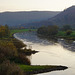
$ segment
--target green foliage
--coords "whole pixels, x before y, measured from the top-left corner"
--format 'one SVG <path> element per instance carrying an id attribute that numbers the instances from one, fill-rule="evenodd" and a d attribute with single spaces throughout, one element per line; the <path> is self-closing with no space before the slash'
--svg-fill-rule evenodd
<path id="1" fill-rule="evenodd" d="M 36 64 L 35 66 L 31 66 L 31 65 L 23 65 L 21 64 L 21 65 L 19 65 L 21 69 L 23 69 L 24 71 L 34 71 L 34 70 L 42 70 L 42 69 L 52 68 L 53 66 L 42 65 L 41 67 L 40 65 L 37 66 Z M 55 66 L 54 67 L 55 67 Z"/>
<path id="2" fill-rule="evenodd" d="M 72 30 L 71 26 L 69 25 L 64 25 L 62 28 L 63 31 Z"/>
<path id="3" fill-rule="evenodd" d="M 36 29 L 12 29 L 14 30 L 10 30 L 10 36 L 11 38 L 13 34 L 16 33 L 24 32 L 29 31 L 36 31 Z"/>
<path id="4" fill-rule="evenodd" d="M 38 73 L 39 73 L 39 71 L 46 72 L 46 69 L 48 71 L 59 70 L 63 70 L 68 68 L 65 66 L 60 66 L 48 65 L 21 65 L 23 64 L 19 65 L 21 69 L 22 69 L 26 72 L 31 72 L 31 73 L 35 71 Z M 42 72 L 40 72 L 40 73 L 41 73 Z"/>
<path id="5" fill-rule="evenodd" d="M 54 25 L 52 26 L 48 26 L 48 35 L 56 35 L 58 32 L 58 26 Z"/>
<path id="6" fill-rule="evenodd" d="M 66 35 L 71 35 L 72 31 L 73 30 L 67 30 L 66 33 Z"/>
<path id="7" fill-rule="evenodd" d="M 65 31 L 59 31 L 57 35 L 57 37 L 58 37 L 71 40 L 75 40 L 75 31 L 72 31 L 68 36 Z"/>
<path id="8" fill-rule="evenodd" d="M 42 35 L 46 34 L 47 30 L 47 27 L 40 27 L 39 29 L 38 27 L 37 33 L 40 34 L 44 34 Z"/>
<path id="9" fill-rule="evenodd" d="M 37 31 L 38 34 L 41 34 L 47 36 L 53 36 L 57 34 L 58 32 L 58 26 L 54 25 L 46 27 L 40 27 Z"/>
<path id="10" fill-rule="evenodd" d="M 72 31 L 71 35 L 69 36 L 75 37 L 75 31 Z"/>
<path id="11" fill-rule="evenodd" d="M 62 37 L 66 35 L 65 31 L 58 31 L 57 36 L 62 36 Z"/>

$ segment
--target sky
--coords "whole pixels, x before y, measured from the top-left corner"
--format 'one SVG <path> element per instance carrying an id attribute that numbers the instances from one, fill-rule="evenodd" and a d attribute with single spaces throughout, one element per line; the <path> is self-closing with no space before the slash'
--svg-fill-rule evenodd
<path id="1" fill-rule="evenodd" d="M 0 12 L 11 11 L 62 11 L 67 8 L 73 5 L 75 5 L 75 0 L 0 0 Z"/>

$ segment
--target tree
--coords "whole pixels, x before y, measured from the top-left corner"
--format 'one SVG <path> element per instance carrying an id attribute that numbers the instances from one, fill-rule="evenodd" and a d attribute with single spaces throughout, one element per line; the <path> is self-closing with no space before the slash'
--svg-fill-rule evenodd
<path id="1" fill-rule="evenodd" d="M 71 26 L 69 25 L 64 25 L 62 28 L 63 31 L 72 30 Z"/>
<path id="2" fill-rule="evenodd" d="M 47 31 L 47 27 L 43 26 L 45 27 L 42 27 L 38 28 L 37 33 L 39 34 L 46 35 Z"/>
<path id="3" fill-rule="evenodd" d="M 58 26 L 54 25 L 50 26 L 47 27 L 48 31 L 48 35 L 56 35 L 58 32 L 58 28 L 59 30 Z"/>
<path id="4" fill-rule="evenodd" d="M 66 35 L 70 35 L 72 32 L 72 30 L 67 30 L 66 33 Z"/>
<path id="5" fill-rule="evenodd" d="M 59 30 L 58 26 L 54 25 L 51 26 L 43 27 L 38 28 L 37 33 L 42 35 L 49 36 L 53 36 L 57 34 L 58 32 L 58 28 Z"/>
<path id="6" fill-rule="evenodd" d="M 4 37 L 9 36 L 10 32 L 8 26 L 6 25 L 4 26 L 0 25 L 0 38 Z"/>

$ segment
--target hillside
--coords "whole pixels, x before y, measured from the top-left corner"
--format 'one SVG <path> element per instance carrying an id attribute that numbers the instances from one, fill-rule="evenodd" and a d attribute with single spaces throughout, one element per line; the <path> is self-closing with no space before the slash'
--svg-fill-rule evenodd
<path id="1" fill-rule="evenodd" d="M 26 27 L 30 26 L 39 27 L 45 25 L 43 26 L 54 25 L 59 25 L 57 26 L 62 27 L 64 25 L 72 25 L 70 26 L 75 27 L 75 6 L 71 6 L 73 7 L 70 7 L 61 12 L 53 17 L 43 21 L 32 23 L 31 23 L 27 25 L 26 26 Z"/>
<path id="2" fill-rule="evenodd" d="M 75 6 L 71 6 L 73 7 L 70 7 L 65 10 L 56 16 L 48 20 L 50 22 L 54 25 L 58 25 L 61 26 L 66 24 L 71 25 L 73 26 L 71 27 L 75 27 Z"/>
<path id="3" fill-rule="evenodd" d="M 17 26 L 21 24 L 32 23 L 32 22 L 36 22 L 40 21 L 45 20 L 54 16 L 58 14 L 59 12 L 45 11 L 25 11 L 21 12 L 6 12 L 0 13 L 0 24 L 4 25 L 7 24 L 10 26 Z"/>

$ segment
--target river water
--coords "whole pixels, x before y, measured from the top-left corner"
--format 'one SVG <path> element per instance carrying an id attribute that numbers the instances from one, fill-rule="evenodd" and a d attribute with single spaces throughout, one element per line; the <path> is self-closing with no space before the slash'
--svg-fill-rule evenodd
<path id="1" fill-rule="evenodd" d="M 22 33 L 18 33 L 14 34 L 15 37 L 20 40 L 27 45 L 27 47 L 40 52 L 37 52 L 39 53 L 33 54 L 27 58 L 31 59 L 30 60 L 32 65 L 59 65 L 66 66 L 69 68 L 63 71 L 54 71 L 45 73 L 37 74 L 35 75 L 75 75 L 75 41 L 71 41 L 70 43 L 70 41 L 68 42 L 63 39 L 58 39 L 55 43 L 55 41 L 43 39 L 39 38 L 36 34 L 36 32 L 26 32 Z"/>

